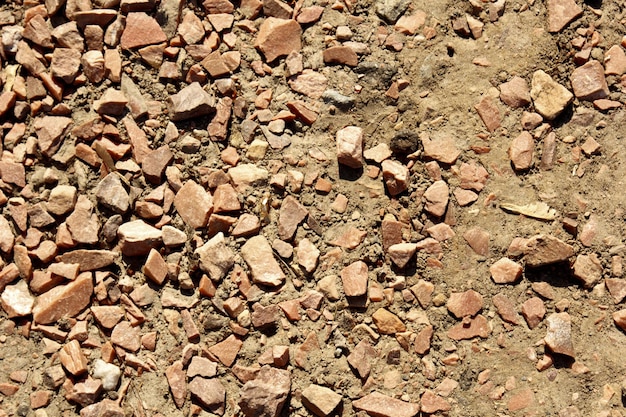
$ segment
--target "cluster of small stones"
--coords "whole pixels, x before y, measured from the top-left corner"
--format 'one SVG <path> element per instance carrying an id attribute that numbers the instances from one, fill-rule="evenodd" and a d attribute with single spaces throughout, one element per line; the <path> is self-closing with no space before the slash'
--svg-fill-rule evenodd
<path id="1" fill-rule="evenodd" d="M 196 416 L 204 410 L 217 415 L 277 416 L 289 408 L 304 408 L 316 416 L 328 416 L 345 406 L 375 416 L 411 416 L 451 411 L 458 382 L 439 373 L 438 366 L 453 366 L 461 360 L 454 343 L 490 337 L 494 318 L 482 314 L 489 300 L 474 290 L 444 294 L 423 278 L 409 286 L 404 272 L 420 258 L 428 268 L 441 268 L 447 241 L 455 238 L 454 211 L 475 204 L 490 178 L 486 168 L 475 162 L 459 162 L 462 152 L 451 138 L 430 138 L 428 134 L 401 133 L 391 145 L 373 145 L 361 126 L 347 126 L 335 131 L 336 157 L 312 147 L 304 158 L 293 157 L 287 150 L 319 118 L 324 101 L 336 111 L 349 110 L 355 101 L 328 86 L 325 68 L 356 68 L 373 47 L 399 51 L 409 43 L 437 38 L 439 23 L 404 0 L 384 0 L 375 7 L 381 23 L 371 44 L 355 40 L 350 26 L 331 27 L 319 22 L 327 9 L 347 14 L 353 27 L 364 21 L 350 1 L 294 7 L 280 0 L 244 0 L 236 6 L 227 0 L 206 0 L 196 8 L 176 0 L 45 0 L 25 0 L 18 13 L 5 8 L 0 14 L 2 70 L 0 104 L 3 139 L 0 193 L 1 302 L 4 332 L 40 333 L 43 355 L 51 359 L 31 393 L 29 407 L 42 417 L 54 396 L 61 395 L 85 417 L 129 415 L 145 405 L 124 401 L 135 376 L 150 371 L 167 381 L 174 406 Z M 566 87 L 539 69 L 530 81 L 517 76 L 501 85 L 496 96 L 487 94 L 475 107 L 489 134 L 499 130 L 502 116 L 497 100 L 512 108 L 527 108 L 522 118 L 523 133 L 510 141 L 511 164 L 521 176 L 536 164 L 535 141 L 543 139 L 540 170 L 552 169 L 556 137 L 550 123 L 572 104 L 590 100 L 598 111 L 610 111 L 624 104 L 608 98 L 626 72 L 625 44 L 608 47 L 600 61 L 591 53 L 603 36 L 591 27 L 572 40 L 576 66 Z M 513 240 L 508 255 L 490 266 L 493 282 L 510 286 L 522 280 L 525 269 L 568 262 L 584 288 L 600 291 L 605 285 L 617 305 L 626 295 L 626 280 L 621 279 L 621 257 L 612 257 L 614 278 L 604 279 L 603 261 L 596 253 L 577 253 L 577 246 L 590 247 L 598 224 L 592 215 L 584 226 L 567 217 L 561 220 L 575 246 L 554 235 L 539 235 Z M 339 225 L 324 231 L 320 216 L 298 197 L 306 186 L 323 196 L 334 192 L 328 169 L 339 166 L 380 182 L 368 197 L 391 197 L 377 231 Z M 536 295 L 519 306 L 502 293 L 491 300 L 505 326 L 529 326 L 546 323 L 545 356 L 535 359 L 539 371 L 551 370 L 554 355 L 576 358 L 567 299 L 548 315 L 543 300 L 553 298 L 549 284 L 534 283 Z M 346 357 L 350 369 L 363 383 L 350 397 L 334 386 L 293 380 L 294 369 L 311 370 L 313 356 L 323 351 Z M 429 384 L 416 399 L 404 393 L 395 375 L 385 375 L 384 387 L 370 370 L 379 359 L 396 364 L 402 349 L 416 357 Z M 481 38 L 484 26 L 495 23 L 505 10 L 505 0 L 487 3 L 471 1 L 473 13 L 452 20 L 451 28 L 463 37 Z M 530 389 L 516 389 L 516 379 L 495 386 L 487 370 L 478 376 L 477 391 L 495 401 L 504 398 L 510 412 L 531 407 L 535 397 Z M 305 319 L 319 330 L 293 336 L 294 344 L 265 346 L 258 358 L 237 358 L 245 342 L 262 344 L 275 331 L 290 331 Z M 584 11 L 572 0 L 547 1 L 547 31 L 557 33 Z M 318 24 L 328 33 L 320 64 L 313 67 L 304 52 L 303 30 Z M 349 338 L 340 332 L 334 306 L 341 304 L 354 310 L 375 305 L 371 319 L 350 329 Z M 591 137 L 571 150 L 580 161 L 575 174 L 581 177 L 602 146 Z M 478 256 L 489 258 L 490 234 L 474 227 L 461 236 Z M 149 322 L 164 318 L 168 331 L 180 344 L 169 358 L 153 355 L 164 338 Z M 280 77 L 286 88 L 280 95 L 259 81 L 253 93 L 238 90 L 246 69 L 261 80 Z M 148 65 L 157 81 L 173 86 L 154 98 L 134 71 Z M 456 323 L 437 330 L 424 312 L 433 307 L 445 306 Z M 447 338 L 449 355 L 436 364 L 428 355 L 436 330 Z M 16 369 L 0 388 L 6 398 L 25 388 L 26 373 Z M 183 162 L 205 149 L 219 149 L 219 158 L 190 168 Z M 349 253 L 369 245 L 381 245 L 381 255 L 354 260 Z M 351 201 L 338 193 L 328 210 L 347 214 Z M 422 164 L 430 175 L 428 184 L 416 189 L 412 173 Z M 396 78 L 384 94 L 394 101 L 409 84 Z M 382 359 L 378 341 L 392 338 L 399 346 Z M 226 392 L 225 377 L 232 375 L 240 382 L 239 392 Z M 408 192 L 418 208 L 410 212 L 397 203 Z M 614 312 L 615 325 L 626 329 L 626 309 Z M 401 318 L 396 307 L 404 302 L 416 306 Z M 452 172 L 458 186 L 449 185 L 441 171 Z M 288 300 L 280 294 L 287 287 L 300 294 Z M 586 373 L 585 365 L 574 361 L 573 371 Z M 386 271 L 387 279 L 376 280 L 376 271 Z M 91 110 L 69 104 L 83 100 Z"/>

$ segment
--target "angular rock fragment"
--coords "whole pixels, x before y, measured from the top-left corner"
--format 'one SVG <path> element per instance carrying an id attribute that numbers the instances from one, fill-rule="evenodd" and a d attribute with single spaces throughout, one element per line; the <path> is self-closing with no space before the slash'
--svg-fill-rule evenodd
<path id="1" fill-rule="evenodd" d="M 353 407 L 359 410 L 363 410 L 372 416 L 383 417 L 414 417 L 420 410 L 419 404 L 410 403 L 393 398 L 375 391 L 372 393 L 352 402 Z"/>
<path id="2" fill-rule="evenodd" d="M 280 19 L 273 17 L 269 17 L 264 20 L 259 29 L 254 45 L 257 48 L 263 53 L 267 62 L 272 62 L 277 58 L 288 55 L 292 52 L 298 52 L 301 48 L 301 40 L 302 30 L 297 21 L 289 19 Z"/>
<path id="3" fill-rule="evenodd" d="M 259 235 L 251 238 L 241 247 L 241 255 L 250 269 L 253 281 L 258 284 L 273 286 L 277 286 L 282 284 L 286 278 L 277 261 L 275 260 L 271 246 L 264 236 Z"/>
<path id="4" fill-rule="evenodd" d="M 590 61 L 575 69 L 571 74 L 570 79 L 575 96 L 581 100 L 591 101 L 607 97 L 609 93 L 607 82 L 604 73 L 604 69 L 601 63 L 595 60 L 590 60 Z"/>
<path id="5" fill-rule="evenodd" d="M 280 209 L 278 230 L 279 236 L 282 240 L 288 241 L 291 240 L 296 232 L 298 225 L 308 216 L 308 210 L 303 205 L 299 203 L 297 199 L 291 196 L 287 196 L 283 201 Z"/>
<path id="6" fill-rule="evenodd" d="M 71 118 L 59 116 L 44 116 L 44 117 L 36 119 L 34 123 L 34 128 L 38 138 L 38 143 L 39 148 L 44 155 L 48 157 L 52 157 L 60 147 L 62 142 L 66 135 L 72 122 Z"/>
<path id="7" fill-rule="evenodd" d="M 100 182 L 96 188 L 96 198 L 99 204 L 116 213 L 123 214 L 127 212 L 130 206 L 130 197 L 127 192 L 118 173 L 116 172 L 111 172 L 103 179 Z"/>
<path id="8" fill-rule="evenodd" d="M 298 261 L 299 265 L 303 267 L 306 272 L 310 274 L 316 269 L 318 261 L 320 255 L 320 251 L 317 248 L 309 239 L 305 238 L 300 241 L 298 245 L 297 250 Z"/>
<path id="9" fill-rule="evenodd" d="M 122 253 L 127 256 L 133 256 L 146 255 L 150 250 L 159 246 L 162 240 L 162 231 L 150 225 L 142 220 L 137 220 L 125 223 L 120 226 L 117 233 L 120 240 L 119 242 Z"/>
<path id="10" fill-rule="evenodd" d="M 189 390 L 193 398 L 205 409 L 214 414 L 223 415 L 225 410 L 226 391 L 223 385 L 215 378 L 211 379 L 207 379 L 200 377 L 195 377 L 188 385 Z"/>
<path id="11" fill-rule="evenodd" d="M 387 190 L 391 196 L 395 196 L 407 190 L 408 188 L 409 170 L 405 165 L 397 161 L 391 160 L 384 160 L 381 165 L 384 179 Z"/>
<path id="12" fill-rule="evenodd" d="M 358 57 L 354 50 L 346 46 L 332 46 L 324 50 L 323 57 L 324 63 L 329 64 L 340 64 L 349 66 L 353 67 L 358 64 Z"/>
<path id="13" fill-rule="evenodd" d="M 167 264 L 161 255 L 158 251 L 154 249 L 150 249 L 149 253 L 144 265 L 143 270 L 145 276 L 158 285 L 162 285 L 167 277 L 168 273 L 168 268 Z"/>
<path id="14" fill-rule="evenodd" d="M 35 299 L 30 293 L 27 282 L 22 280 L 17 283 L 18 284 L 5 286 L 0 299 L 0 304 L 9 318 L 22 317 L 31 314 Z"/>
<path id="15" fill-rule="evenodd" d="M 467 316 L 473 316 L 479 312 L 483 307 L 483 298 L 481 294 L 473 290 L 469 290 L 462 293 L 452 293 L 446 305 L 448 309 L 453 315 L 459 319 L 461 319 Z"/>
<path id="16" fill-rule="evenodd" d="M 610 294 L 613 298 L 615 304 L 619 304 L 626 296 L 626 280 L 617 278 L 605 278 L 605 284 Z"/>
<path id="17" fill-rule="evenodd" d="M 165 374 L 175 403 L 178 408 L 181 408 L 184 404 L 187 393 L 187 387 L 185 373 L 182 361 L 176 361 L 166 369 Z"/>
<path id="18" fill-rule="evenodd" d="M 210 278 L 215 282 L 219 282 L 234 265 L 234 252 L 226 245 L 223 233 L 219 232 L 202 246 L 196 249 L 194 253 L 199 255 L 200 268 L 209 275 Z"/>
<path id="19" fill-rule="evenodd" d="M 513 303 L 505 294 L 499 293 L 494 296 L 492 300 L 494 305 L 502 319 L 507 322 L 516 325 L 520 324 L 520 317 L 516 311 Z"/>
<path id="20" fill-rule="evenodd" d="M 535 143 L 532 136 L 528 131 L 523 131 L 519 136 L 512 140 L 509 149 L 509 156 L 515 170 L 526 170 L 532 167 Z"/>
<path id="21" fill-rule="evenodd" d="M 454 340 L 462 340 L 471 339 L 475 337 L 487 338 L 491 332 L 491 329 L 487 320 L 483 315 L 478 315 L 467 322 L 461 322 L 449 329 L 447 333 L 448 337 Z"/>
<path id="22" fill-rule="evenodd" d="M 215 112 L 215 98 L 203 89 L 199 82 L 194 82 L 181 90 L 176 94 L 169 97 L 167 102 L 170 119 L 174 121 L 180 121 L 203 116 L 208 115 Z"/>
<path id="23" fill-rule="evenodd" d="M 285 404 L 291 389 L 291 375 L 289 371 L 275 368 L 267 366 L 263 366 L 254 379 L 245 383 L 240 391 L 239 405 L 243 414 L 247 417 L 254 417 L 263 416 L 272 417 L 279 416 Z"/>
<path id="24" fill-rule="evenodd" d="M 156 20 L 144 12 L 134 12 L 127 15 L 126 20 L 126 24 L 120 40 L 120 44 L 123 49 L 131 49 L 149 45 L 156 44 L 167 41 L 167 37 Z"/>
<path id="25" fill-rule="evenodd" d="M 551 77 L 542 70 L 538 70 L 533 75 L 530 92 L 536 111 L 546 119 L 551 120 L 555 119 L 558 115 L 562 113 L 568 105 L 572 102 L 574 97 L 572 93 L 563 86 L 554 81 Z"/>
<path id="26" fill-rule="evenodd" d="M 501 126 L 501 121 L 502 117 L 498 108 L 491 98 L 485 96 L 475 107 L 475 108 L 488 131 L 492 133 L 496 130 Z"/>
<path id="27" fill-rule="evenodd" d="M 368 278 L 368 266 L 362 261 L 357 261 L 342 269 L 341 273 L 340 273 L 345 294 L 349 297 L 357 297 L 365 295 L 367 290 Z"/>
<path id="28" fill-rule="evenodd" d="M 417 249 L 417 245 L 414 243 L 401 243 L 390 246 L 387 251 L 392 262 L 399 268 L 404 268 L 411 259 L 415 253 Z"/>
<path id="29" fill-rule="evenodd" d="M 534 329 L 543 319 L 546 313 L 545 305 L 541 299 L 537 297 L 533 297 L 528 300 L 522 304 L 522 313 L 530 329 Z"/>
<path id="30" fill-rule="evenodd" d="M 67 252 L 57 257 L 57 261 L 69 264 L 80 264 L 80 272 L 102 269 L 114 263 L 119 257 L 119 253 L 117 252 L 105 250 L 93 250 L 80 249 L 68 252 Z"/>
<path id="31" fill-rule="evenodd" d="M 487 256 L 489 253 L 489 246 L 490 234 L 486 231 L 478 227 L 473 227 L 475 228 L 470 229 L 463 234 L 464 238 L 475 253 L 481 256 Z"/>
<path id="32" fill-rule="evenodd" d="M 559 32 L 572 21 L 582 15 L 583 11 L 578 5 L 575 0 L 548 0 L 547 4 L 548 14 L 548 32 L 554 33 Z"/>
<path id="33" fill-rule="evenodd" d="M 421 398 L 421 412 L 428 414 L 439 412 L 446 412 L 451 410 L 451 406 L 449 402 L 444 398 L 438 395 L 434 392 L 430 390 L 426 390 Z"/>
<path id="34" fill-rule="evenodd" d="M 560 262 L 564 262 L 574 255 L 574 251 L 573 247 L 558 239 L 550 235 L 537 235 L 532 237 L 527 241 L 523 250 L 525 255 L 523 259 L 528 267 L 538 267 Z"/>
<path id="35" fill-rule="evenodd" d="M 91 272 L 83 272 L 75 280 L 65 285 L 60 285 L 37 297 L 35 305 L 33 309 L 33 319 L 36 323 L 45 324 L 49 324 L 65 317 L 73 317 L 89 305 L 94 286 Z"/>
<path id="36" fill-rule="evenodd" d="M 408 7 L 411 1 L 405 0 L 385 0 L 377 3 L 376 8 L 376 13 L 390 24 L 394 24 L 401 17 Z"/>
<path id="37" fill-rule="evenodd" d="M 495 283 L 502 284 L 510 284 L 514 283 L 522 276 L 523 268 L 520 264 L 510 259 L 505 257 L 500 259 L 490 266 L 489 271 L 490 269 L 491 276 Z"/>
<path id="38" fill-rule="evenodd" d="M 362 380 L 366 380 L 370 374 L 372 361 L 377 357 L 377 352 L 366 339 L 360 341 L 348 356 L 347 359 L 349 364 L 355 369 Z"/>
<path id="39" fill-rule="evenodd" d="M 528 83 L 522 78 L 518 76 L 514 76 L 507 82 L 500 84 L 500 99 L 506 104 L 514 108 L 519 108 L 530 104 L 531 98 Z"/>
<path id="40" fill-rule="evenodd" d="M 75 376 L 78 376 L 87 372 L 87 360 L 81 349 L 78 340 L 72 340 L 63 347 L 59 352 L 59 358 L 64 368 L 71 374 Z"/>
<path id="41" fill-rule="evenodd" d="M 402 321 L 394 314 L 383 308 L 379 308 L 372 316 L 372 319 L 378 330 L 382 334 L 394 334 L 405 331 L 406 327 Z"/>
<path id="42" fill-rule="evenodd" d="M 424 192 L 424 198 L 426 201 L 425 206 L 425 210 L 429 212 L 432 216 L 440 217 L 445 214 L 449 199 L 449 189 L 447 183 L 442 180 L 437 180 Z"/>
<path id="43" fill-rule="evenodd" d="M 302 391 L 302 401 L 305 407 L 319 417 L 325 417 L 331 415 L 333 411 L 337 408 L 342 399 L 341 395 L 328 388 L 319 385 L 311 384 Z"/>
<path id="44" fill-rule="evenodd" d="M 337 131 L 336 135 L 337 149 L 337 158 L 339 163 L 352 168 L 360 168 L 363 164 L 363 133 L 362 129 L 356 126 L 349 126 Z"/>
<path id="45" fill-rule="evenodd" d="M 580 280 L 585 288 L 590 289 L 599 282 L 602 277 L 603 269 L 602 265 L 596 254 L 594 253 L 588 255 L 584 254 L 578 255 L 573 265 L 573 273 L 576 278 Z"/>
<path id="46" fill-rule="evenodd" d="M 134 327 L 127 321 L 123 321 L 115 326 L 111 334 L 111 343 L 131 352 L 137 352 L 141 347 L 140 327 Z"/>
<path id="47" fill-rule="evenodd" d="M 552 352 L 566 355 L 571 357 L 575 356 L 574 346 L 571 337 L 571 318 L 569 314 L 565 312 L 560 313 L 553 313 L 546 319 L 547 323 L 547 332 L 544 340 Z"/>
<path id="48" fill-rule="evenodd" d="M 205 227 L 213 210 L 213 200 L 210 194 L 207 193 L 203 187 L 192 180 L 188 180 L 178 191 L 174 199 L 174 206 L 185 223 L 194 229 Z"/>

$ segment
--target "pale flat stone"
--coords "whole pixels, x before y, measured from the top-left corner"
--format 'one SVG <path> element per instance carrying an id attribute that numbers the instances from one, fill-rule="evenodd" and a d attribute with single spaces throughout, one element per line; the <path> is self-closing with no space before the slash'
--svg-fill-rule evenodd
<path id="1" fill-rule="evenodd" d="M 135 220 L 121 225 L 118 229 L 118 236 L 120 240 L 120 245 L 122 253 L 127 256 L 147 255 L 150 250 L 159 246 L 162 240 L 162 231 L 150 225 L 142 220 Z"/>
<path id="2" fill-rule="evenodd" d="M 91 272 L 86 272 L 80 274 L 75 280 L 65 285 L 60 285 L 37 297 L 36 303 L 33 309 L 33 320 L 38 323 L 43 324 L 47 324 L 55 322 L 64 317 L 73 317 L 81 311 L 90 303 L 93 290 L 93 281 Z"/>
<path id="3" fill-rule="evenodd" d="M 536 111 L 548 120 L 553 120 L 566 109 L 565 108 L 574 100 L 574 95 L 566 88 L 553 80 L 548 74 L 541 70 L 537 70 L 533 75 L 530 92 Z"/>
<path id="4" fill-rule="evenodd" d="M 338 406 L 342 399 L 341 395 L 326 387 L 312 384 L 302 391 L 302 401 L 306 408 L 308 409 L 316 415 L 320 417 L 325 417 L 331 414 Z"/>
<path id="5" fill-rule="evenodd" d="M 375 391 L 372 393 L 352 402 L 353 407 L 357 409 L 366 411 L 370 416 L 385 417 L 413 417 L 419 412 L 420 408 L 419 404 L 410 403 L 393 398 Z"/>
<path id="6" fill-rule="evenodd" d="M 250 268 L 253 281 L 258 284 L 273 286 L 277 286 L 282 284 L 286 277 L 275 258 L 270 244 L 264 236 L 259 235 L 251 238 L 241 247 L 241 255 Z"/>
<path id="7" fill-rule="evenodd" d="M 209 275 L 210 279 L 218 283 L 234 265 L 234 252 L 226 245 L 224 236 L 222 232 L 219 232 L 202 246 L 196 249 L 194 253 L 199 256 L 200 268 Z"/>

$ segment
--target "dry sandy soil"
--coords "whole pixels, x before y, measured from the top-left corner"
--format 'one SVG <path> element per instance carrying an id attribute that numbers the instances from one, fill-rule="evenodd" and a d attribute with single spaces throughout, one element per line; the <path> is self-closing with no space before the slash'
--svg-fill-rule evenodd
<path id="1" fill-rule="evenodd" d="M 589 59 L 604 65 L 611 46 L 625 54 L 626 4 L 619 1 L 575 1 L 582 12 L 558 30 L 549 31 L 549 1 L 371 1 L 303 2 L 252 13 L 235 2 L 234 23 L 219 33 L 212 31 L 206 7 L 196 1 L 182 1 L 180 17 L 194 12 L 207 31 L 195 44 L 217 42 L 219 52 L 241 51 L 241 61 L 232 71 L 199 83 L 221 103 L 229 96 L 242 107 L 226 116 L 226 139 L 213 141 L 206 132 L 214 113 L 174 122 L 168 98 L 187 87 L 188 70 L 201 62 L 185 52 L 185 41 L 164 25 L 168 43 L 164 60 L 180 70 L 180 79 L 159 76 L 161 62 L 151 66 L 138 50 L 105 43 L 102 48 L 120 51 L 121 72 L 132 79 L 153 109 L 137 119 L 151 151 L 165 145 L 174 153 L 167 166 L 178 168 L 154 181 L 146 180 L 134 150 L 112 157 L 133 202 L 116 226 L 142 218 L 158 228 L 168 224 L 186 233 L 181 246 L 155 244 L 170 273 L 159 284 L 144 274 L 147 251 L 137 256 L 122 255 L 99 271 L 107 280 L 74 315 L 40 325 L 33 317 L 32 306 L 42 302 L 28 274 L 44 274 L 55 260 L 37 258 L 39 241 L 56 241 L 56 256 L 78 249 L 124 250 L 120 232 L 105 240 L 105 224 L 115 213 L 96 197 L 97 188 L 110 168 L 96 143 L 105 132 L 83 141 L 70 131 L 97 115 L 94 105 L 107 88 L 121 89 L 110 73 L 97 83 L 80 74 L 74 82 L 55 81 L 64 90 L 60 101 L 45 87 L 42 95 L 18 95 L 1 117 L 4 138 L 17 123 L 25 123 L 25 133 L 3 151 L 2 160 L 24 166 L 24 185 L 2 167 L 3 215 L 16 244 L 2 247 L 3 277 L 13 262 L 20 272 L 4 283 L 0 319 L 0 416 L 101 416 L 87 406 L 110 398 L 128 416 L 236 415 L 309 416 L 325 401 L 302 394 L 311 384 L 328 388 L 338 396 L 325 396 L 333 407 L 317 415 L 402 415 L 394 402 L 377 409 L 358 400 L 373 392 L 418 405 L 428 412 L 453 416 L 623 416 L 622 383 L 625 377 L 626 335 L 616 322 L 626 323 L 621 311 L 624 238 L 624 151 L 626 80 L 622 74 L 606 74 L 608 103 L 574 98 L 554 120 L 542 119 L 530 130 L 530 167 L 514 170 L 509 149 L 523 131 L 522 117 L 537 110 L 533 99 L 514 107 L 500 100 L 501 85 L 517 76 L 525 81 L 527 94 L 539 69 L 573 93 L 572 73 Z M 211 285 L 196 249 L 213 237 L 207 226 L 191 227 L 172 204 L 153 197 L 162 182 L 172 198 L 183 183 L 192 179 L 215 198 L 215 182 L 226 182 L 234 151 L 239 165 L 251 163 L 268 172 L 253 187 L 237 187 L 240 209 L 221 213 L 234 221 L 248 213 L 262 221 L 259 232 L 271 244 L 280 237 L 281 203 L 290 195 L 306 208 L 307 216 L 272 254 L 286 278 L 281 285 L 244 288 L 236 282 L 238 270 L 254 282 L 253 263 L 240 252 L 250 237 L 234 237 L 226 226 L 224 243 L 234 262 Z M 300 55 L 304 70 L 324 76 L 299 92 L 292 86 L 300 71 L 289 76 L 284 55 L 269 63 L 254 42 L 268 14 L 291 9 L 293 16 L 314 5 L 323 7 L 320 17 L 302 24 Z M 81 244 L 64 225 L 71 210 L 40 227 L 33 224 L 36 204 L 47 201 L 56 185 L 72 185 L 92 203 L 99 240 Z M 337 162 L 337 131 L 353 125 L 363 129 L 363 152 L 383 143 L 393 150 L 387 158 L 408 167 L 407 190 L 392 196 L 384 182 L 380 161 L 365 158 L 361 168 L 352 169 Z M 281 410 L 241 411 L 245 385 L 263 365 L 287 370 L 291 384 Z M 13 1 L 0 5 L 4 51 L 1 76 L 5 95 L 20 77 L 28 84 L 38 81 L 8 48 L 7 26 L 26 26 L 24 15 L 38 3 Z M 185 374 L 193 354 L 217 363 L 217 374 L 205 381 L 217 381 L 226 394 L 210 407 L 184 388 L 194 377 Z M 510 250 L 513 239 L 542 235 L 554 236 L 572 249 L 569 255 L 537 268 L 528 265 L 528 249 Z M 121 323 L 131 322 L 144 338 L 136 351 L 112 343 L 112 329 L 96 320 L 90 306 L 123 305 Z M 123 373 L 115 388 L 99 391 L 81 404 L 71 394 L 93 371 L 98 358 L 114 363 Z M 57 156 L 43 154 L 36 122 L 50 113 L 73 119 Z M 78 337 L 87 365 L 87 371 L 73 376 L 64 361 L 62 385 L 50 383 L 47 373 L 59 363 L 77 325 L 87 329 Z M 414 254 L 401 269 L 383 246 L 385 220 L 405 223 L 399 238 Z M 357 299 L 347 297 L 341 270 L 358 260 L 367 264 L 367 294 Z M 464 163 L 485 168 L 488 176 L 473 202 L 459 203 Z M 113 142 L 138 146 L 128 137 L 125 108 L 122 114 L 100 114 Z M 518 263 L 523 275 L 509 284 L 495 284 L 489 267 L 505 256 Z M 571 328 L 561 322 L 555 329 L 574 350 L 562 355 L 545 345 L 551 316 L 571 319 Z M 359 51 L 357 65 L 325 62 L 323 51 L 342 42 Z M 131 11 L 112 2 L 110 8 L 122 15 L 143 11 L 158 20 L 166 2 L 122 1 Z M 547 221 L 503 210 L 502 204 L 524 205 L 541 201 L 554 210 Z M 313 124 L 296 112 L 282 115 L 274 136 L 266 131 L 269 120 L 298 99 L 317 114 Z M 444 214 L 435 216 L 424 193 L 437 179 L 448 185 Z M 119 299 L 147 283 L 150 300 L 138 306 L 145 318 L 142 324 Z M 459 156 L 447 161 L 424 149 L 423 138 L 451 141 Z M 249 322 L 255 302 L 265 307 L 292 300 L 273 311 L 269 331 Z M 456 318 L 450 296 L 472 290 L 482 296 L 477 307 L 467 301 L 468 313 Z M 44 23 L 52 29 L 68 21 L 66 7 L 90 3 L 69 1 L 51 16 L 41 4 Z M 451 337 L 451 329 L 479 319 L 486 321 L 485 330 L 465 338 Z M 337 245 L 334 239 L 352 226 L 366 234 L 353 248 Z M 165 292 L 198 298 L 189 308 L 162 306 Z M 423 23 L 403 32 L 393 25 L 399 16 L 425 16 Z M 53 37 L 48 48 L 27 40 L 49 69 L 52 50 L 60 46 Z M 514 324 L 507 322 L 493 300 L 498 293 L 510 302 Z M 137 210 L 150 192 L 155 206 L 167 207 L 153 217 Z M 435 243 L 427 229 L 442 222 L 454 233 Z M 470 247 L 467 231 L 486 231 L 488 247 Z M 488 101 L 496 125 L 488 129 L 475 106 Z M 29 230 L 19 230 L 15 206 L 29 208 Z M 480 37 L 463 28 L 468 15 L 484 25 Z M 373 315 L 382 308 L 394 315 L 391 331 Z M 321 303 L 309 308 L 300 301 L 312 291 L 322 294 Z M 232 363 L 211 347 L 225 340 L 242 342 L 220 346 L 234 356 Z M 273 346 L 290 350 L 287 364 L 271 356 Z M 165 371 L 181 363 L 179 388 Z M 372 346 L 369 356 L 354 358 L 360 341 Z M 402 9 L 392 22 L 380 10 L 390 5 Z M 261 126 L 249 135 L 243 119 L 255 120 Z M 554 157 L 546 156 L 546 140 L 553 132 Z M 215 79 L 233 80 L 232 88 L 220 91 Z M 340 194 L 348 199 L 345 211 L 334 206 Z M 309 274 L 302 262 L 312 257 L 315 262 Z M 356 365 L 372 366 L 363 379 Z M 289 137 L 287 147 L 266 145 Z M 32 307 L 17 313 L 10 308 L 25 303 Z M 182 390 L 182 400 L 176 405 L 172 390 Z M 23 299 L 13 300 L 7 290 L 17 291 Z M 540 314 L 532 327 L 528 312 Z M 26 102 L 30 105 L 23 115 L 15 114 Z M 575 274 L 580 255 L 585 269 Z M 189 318 L 200 332 L 193 338 Z M 432 326 L 432 340 L 421 331 Z M 300 313 L 288 316 L 289 305 Z"/>

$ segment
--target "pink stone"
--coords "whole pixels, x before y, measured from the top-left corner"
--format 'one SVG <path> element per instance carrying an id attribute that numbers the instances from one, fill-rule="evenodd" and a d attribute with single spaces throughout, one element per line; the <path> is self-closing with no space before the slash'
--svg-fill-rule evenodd
<path id="1" fill-rule="evenodd" d="M 148 45 L 156 44 L 167 41 L 167 37 L 156 20 L 145 13 L 141 12 L 134 12 L 127 15 L 125 28 L 120 40 L 120 44 L 123 49 L 129 49 L 136 48 Z"/>
<path id="2" fill-rule="evenodd" d="M 478 227 L 474 227 L 474 228 L 467 230 L 463 235 L 464 238 L 475 253 L 481 256 L 488 256 L 489 252 L 489 246 L 490 234 L 486 231 Z"/>
<path id="3" fill-rule="evenodd" d="M 408 189 L 409 170 L 405 165 L 397 161 L 387 159 L 382 162 L 382 167 L 383 177 L 389 194 L 393 196 L 397 195 Z"/>
<path id="4" fill-rule="evenodd" d="M 502 117 L 498 108 L 491 98 L 485 96 L 479 103 L 475 105 L 475 109 L 476 109 L 485 126 L 489 132 L 493 132 L 500 127 Z"/>
<path id="5" fill-rule="evenodd" d="M 520 264 L 508 258 L 502 258 L 491 265 L 490 270 L 491 276 L 495 283 L 502 284 L 511 284 L 516 282 L 522 275 L 523 268 Z"/>
<path id="6" fill-rule="evenodd" d="M 439 217 L 443 216 L 445 214 L 449 198 L 449 189 L 447 183 L 442 180 L 434 182 L 426 191 L 424 194 L 424 198 L 426 201 L 425 208 L 431 215 Z"/>
<path id="7" fill-rule="evenodd" d="M 575 69 L 571 74 L 570 79 L 575 96 L 581 100 L 586 100 L 590 101 L 598 99 L 602 99 L 608 96 L 609 92 L 608 86 L 604 74 L 604 69 L 601 63 L 595 60 L 591 60 L 582 66 Z"/>
<path id="8" fill-rule="evenodd" d="M 503 102 L 511 107 L 516 108 L 523 107 L 530 104 L 531 100 L 529 87 L 527 81 L 518 76 L 515 76 L 508 81 L 500 85 L 500 98 Z"/>
<path id="9" fill-rule="evenodd" d="M 345 294 L 349 297 L 356 297 L 365 295 L 367 290 L 368 276 L 368 266 L 362 261 L 357 261 L 341 270 L 341 277 Z"/>
<path id="10" fill-rule="evenodd" d="M 522 305 L 522 313 L 530 329 L 534 329 L 543 319 L 545 315 L 546 311 L 545 306 L 542 300 L 537 297 L 533 297 L 526 301 Z"/>
<path id="11" fill-rule="evenodd" d="M 210 216 L 213 210 L 213 198 L 208 194 L 204 188 L 192 180 L 188 180 L 180 189 L 176 195 L 174 201 L 174 206 L 181 217 L 188 225 L 194 229 L 198 229 L 207 225 Z"/>
<path id="12" fill-rule="evenodd" d="M 529 132 L 523 131 L 519 136 L 512 140 L 509 149 L 509 156 L 513 165 L 516 170 L 526 170 L 530 168 L 533 162 L 534 146 L 535 146 L 533 137 Z"/>
<path id="13" fill-rule="evenodd" d="M 420 410 L 419 404 L 405 402 L 374 391 L 374 392 L 352 402 L 353 407 L 359 410 L 365 410 L 370 416 L 385 417 L 414 417 Z"/>
<path id="14" fill-rule="evenodd" d="M 483 307 L 483 298 L 481 294 L 473 290 L 469 290 L 462 293 L 452 293 L 446 305 L 448 309 L 453 315 L 459 319 L 469 316 L 473 316 L 479 312 Z"/>
<path id="15" fill-rule="evenodd" d="M 348 126 L 338 131 L 336 135 L 337 147 L 337 158 L 339 163 L 354 168 L 360 168 L 363 164 L 363 132 L 361 128 L 354 126 Z"/>
<path id="16" fill-rule="evenodd" d="M 545 339 L 546 344 L 552 352 L 566 355 L 571 357 L 575 356 L 574 348 L 571 336 L 571 318 L 569 314 L 565 312 L 560 313 L 552 313 L 547 319 L 547 331 Z"/>
<path id="17" fill-rule="evenodd" d="M 299 24 L 294 20 L 279 19 L 273 17 L 269 17 L 264 20 L 260 27 L 254 46 L 260 50 L 264 55 L 267 62 L 273 62 L 277 57 L 285 56 L 294 51 L 300 51 L 302 30 Z"/>
<path id="18" fill-rule="evenodd" d="M 583 14 L 582 10 L 578 5 L 575 0 L 548 0 L 547 10 L 548 8 L 548 32 L 554 33 L 555 32 L 559 32 L 569 23 Z"/>

